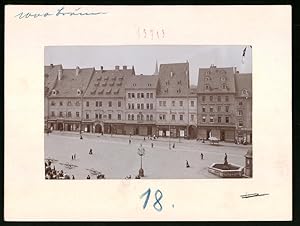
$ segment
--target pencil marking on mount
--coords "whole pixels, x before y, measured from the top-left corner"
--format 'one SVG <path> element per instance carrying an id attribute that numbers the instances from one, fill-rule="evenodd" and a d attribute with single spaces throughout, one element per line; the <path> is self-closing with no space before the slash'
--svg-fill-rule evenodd
<path id="1" fill-rule="evenodd" d="M 247 194 L 247 193 L 244 195 L 240 195 L 241 198 L 251 198 L 261 196 L 265 196 L 270 194 L 267 193 L 260 194 L 258 193 L 253 193 Z"/>

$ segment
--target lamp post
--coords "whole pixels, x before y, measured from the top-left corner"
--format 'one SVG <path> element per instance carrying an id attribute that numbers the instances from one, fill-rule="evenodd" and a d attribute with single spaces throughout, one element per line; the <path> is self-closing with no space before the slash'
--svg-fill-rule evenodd
<path id="1" fill-rule="evenodd" d="M 139 170 L 139 175 L 140 177 L 144 177 L 144 171 L 142 167 L 142 158 L 145 154 L 145 150 L 142 146 L 142 144 L 140 144 L 140 147 L 138 149 L 138 154 L 141 158 L 141 166 Z"/>

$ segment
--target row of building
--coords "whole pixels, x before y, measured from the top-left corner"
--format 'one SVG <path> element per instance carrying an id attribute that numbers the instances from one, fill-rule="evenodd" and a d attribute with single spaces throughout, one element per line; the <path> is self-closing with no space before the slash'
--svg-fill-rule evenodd
<path id="1" fill-rule="evenodd" d="M 208 139 L 209 134 L 225 141 L 246 140 L 248 144 L 252 142 L 252 75 L 239 73 L 235 67 L 219 68 L 213 65 L 208 68 L 199 68 L 198 86 L 190 86 L 189 71 L 189 62 L 181 63 L 164 64 L 156 65 L 154 75 L 135 75 L 134 65 L 130 68 L 117 66 L 113 69 L 107 69 L 102 66 L 98 69 L 88 68 L 64 69 L 62 65 L 53 65 L 45 66 L 45 127 L 54 130 L 74 131 L 92 133 L 127 134 L 149 136 L 159 136 L 184 137 L 193 139 L 198 138 Z"/>

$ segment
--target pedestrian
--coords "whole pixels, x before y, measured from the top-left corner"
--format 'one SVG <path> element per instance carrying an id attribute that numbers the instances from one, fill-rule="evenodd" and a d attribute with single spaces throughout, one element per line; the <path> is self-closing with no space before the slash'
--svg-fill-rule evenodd
<path id="1" fill-rule="evenodd" d="M 74 175 L 72 175 L 72 179 L 75 179 Z"/>
<path id="2" fill-rule="evenodd" d="M 201 153 L 201 160 L 203 160 L 203 153 Z"/>
<path id="3" fill-rule="evenodd" d="M 175 143 L 173 143 L 173 147 L 175 150 Z"/>
<path id="4" fill-rule="evenodd" d="M 76 159 L 76 154 L 74 154 L 74 159 Z"/>
<path id="5" fill-rule="evenodd" d="M 189 168 L 190 166 L 187 160 L 186 161 L 186 168 Z"/>
<path id="6" fill-rule="evenodd" d="M 92 155 L 93 153 L 92 154 L 92 149 L 90 149 L 89 154 Z"/>
<path id="7" fill-rule="evenodd" d="M 202 140 L 202 143 L 205 143 L 204 137 Z"/>
<path id="8" fill-rule="evenodd" d="M 131 139 L 129 139 L 129 144 L 131 144 Z"/>
<path id="9" fill-rule="evenodd" d="M 72 154 L 72 161 L 74 159 Z"/>
<path id="10" fill-rule="evenodd" d="M 90 176 L 88 174 L 87 179 L 90 179 Z"/>
<path id="11" fill-rule="evenodd" d="M 80 135 L 80 139 L 83 139 L 82 136 L 83 135 Z"/>
<path id="12" fill-rule="evenodd" d="M 145 142 L 145 138 L 144 136 L 144 140 Z"/>
<path id="13" fill-rule="evenodd" d="M 154 145 L 152 141 L 151 145 L 152 149 Z"/>

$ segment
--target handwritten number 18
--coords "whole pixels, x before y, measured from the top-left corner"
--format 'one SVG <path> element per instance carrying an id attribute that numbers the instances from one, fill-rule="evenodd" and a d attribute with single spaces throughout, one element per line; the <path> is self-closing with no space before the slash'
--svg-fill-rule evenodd
<path id="1" fill-rule="evenodd" d="M 160 200 L 161 200 L 163 196 L 162 192 L 158 189 L 157 191 L 156 189 L 155 196 L 155 200 L 156 200 L 153 205 L 153 206 L 156 210 L 160 212 L 162 210 L 162 206 L 160 202 Z M 150 187 L 147 191 L 142 194 L 140 198 L 142 199 L 146 194 L 146 197 L 143 207 L 144 210 L 146 208 L 150 197 L 151 190 Z"/>

